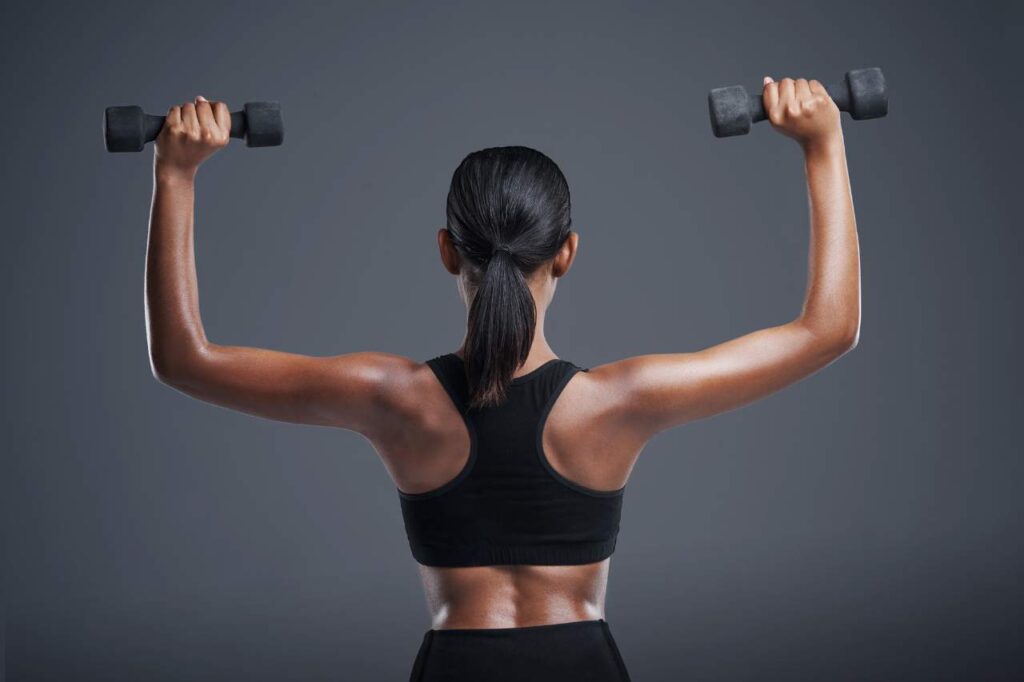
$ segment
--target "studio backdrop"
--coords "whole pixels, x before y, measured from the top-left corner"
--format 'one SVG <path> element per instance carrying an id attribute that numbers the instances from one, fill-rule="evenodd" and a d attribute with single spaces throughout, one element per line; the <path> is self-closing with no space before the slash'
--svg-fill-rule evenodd
<path id="1" fill-rule="evenodd" d="M 154 380 L 147 357 L 142 284 L 152 177 L 152 144 L 137 154 L 107 154 L 100 131 L 105 107 L 130 104 L 158 114 L 199 94 L 239 109 L 246 101 L 280 101 L 286 132 L 282 146 L 251 148 L 236 140 L 198 172 L 195 248 L 204 322 L 211 341 L 325 355 L 375 349 L 423 360 L 459 347 L 466 313 L 434 242 L 452 172 L 466 153 L 489 146 L 527 144 L 556 160 L 568 179 L 580 245 L 574 269 L 560 282 L 546 334 L 556 352 L 586 368 L 635 354 L 690 351 L 794 318 L 807 277 L 807 199 L 799 148 L 760 123 L 746 136 L 716 139 L 708 123 L 707 92 L 734 83 L 758 93 L 762 76 L 837 79 L 850 68 L 883 67 L 891 90 L 887 118 L 843 124 L 861 246 L 863 319 L 859 347 L 831 367 L 764 401 L 657 436 L 642 454 L 629 482 L 607 598 L 607 615 L 634 680 L 1008 680 L 1024 678 L 1019 416 L 1022 269 L 1019 50 L 1024 39 L 1019 3 L 246 2 L 72 3 L 9 1 L 2 6 L 3 238 L 3 577 L 5 668 L 9 681 L 405 680 L 428 620 L 415 564 L 409 556 L 395 487 L 367 441 L 352 432 L 263 421 L 188 399 Z"/>

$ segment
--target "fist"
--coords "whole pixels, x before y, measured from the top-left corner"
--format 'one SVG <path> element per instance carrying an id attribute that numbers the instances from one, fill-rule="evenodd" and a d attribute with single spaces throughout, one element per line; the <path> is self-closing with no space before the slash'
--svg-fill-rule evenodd
<path id="1" fill-rule="evenodd" d="M 171 107 L 155 143 L 154 163 L 162 168 L 193 173 L 203 161 L 228 143 L 231 129 L 230 111 L 224 102 L 211 102 L 199 95 L 195 101 Z"/>
<path id="2" fill-rule="evenodd" d="M 826 140 L 841 133 L 839 110 L 822 84 L 816 80 L 783 78 L 779 83 L 766 76 L 764 80 L 763 99 L 764 108 L 768 119 L 776 130 L 796 140 L 804 147 Z"/>

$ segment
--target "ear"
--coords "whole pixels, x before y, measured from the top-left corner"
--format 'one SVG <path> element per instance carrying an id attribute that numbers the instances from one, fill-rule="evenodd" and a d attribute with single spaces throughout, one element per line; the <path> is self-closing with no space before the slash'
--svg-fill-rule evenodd
<path id="1" fill-rule="evenodd" d="M 446 228 L 439 228 L 437 235 L 438 245 L 443 266 L 451 275 L 459 275 L 461 267 L 461 258 Z"/>
<path id="2" fill-rule="evenodd" d="M 552 276 L 556 278 L 564 276 L 568 271 L 574 261 L 578 246 L 579 236 L 577 232 L 571 231 L 556 254 L 552 262 Z"/>

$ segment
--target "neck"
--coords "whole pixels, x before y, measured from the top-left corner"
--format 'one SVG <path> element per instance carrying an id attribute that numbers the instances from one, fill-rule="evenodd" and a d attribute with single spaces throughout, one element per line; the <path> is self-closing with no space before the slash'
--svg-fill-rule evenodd
<path id="1" fill-rule="evenodd" d="M 545 338 L 544 330 L 545 314 L 546 310 L 538 310 L 538 315 L 533 338 L 529 354 L 522 366 L 524 371 L 529 371 L 549 360 L 557 357 Z M 459 347 L 455 352 L 461 358 L 465 359 L 465 335 Z"/>

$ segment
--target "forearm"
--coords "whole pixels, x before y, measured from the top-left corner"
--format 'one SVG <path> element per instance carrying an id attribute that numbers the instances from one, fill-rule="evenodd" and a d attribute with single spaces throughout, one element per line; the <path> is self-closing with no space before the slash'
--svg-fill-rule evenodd
<path id="1" fill-rule="evenodd" d="M 146 317 L 150 358 L 154 373 L 165 380 L 181 372 L 201 354 L 207 343 L 200 315 L 194 251 L 194 173 L 174 172 L 163 169 L 156 165 L 154 172 L 154 190 L 151 210 L 145 279 Z"/>
<path id="2" fill-rule="evenodd" d="M 858 237 L 842 134 L 838 130 L 835 136 L 805 149 L 805 168 L 807 180 L 811 229 L 810 236 L 807 290 L 799 322 L 820 337 L 844 345 L 856 344 L 860 323 L 860 270 Z"/>

